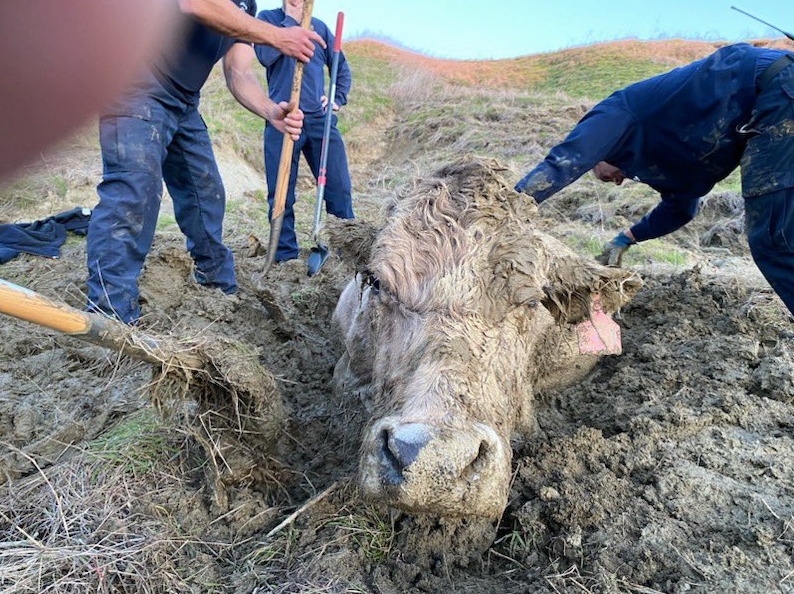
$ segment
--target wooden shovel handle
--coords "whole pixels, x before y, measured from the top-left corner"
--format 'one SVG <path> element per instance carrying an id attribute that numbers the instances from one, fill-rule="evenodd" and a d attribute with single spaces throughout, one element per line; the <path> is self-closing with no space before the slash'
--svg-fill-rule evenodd
<path id="1" fill-rule="evenodd" d="M 287 193 L 291 171 L 292 156 L 294 145 L 291 135 L 284 133 L 278 171 L 271 221 L 275 220 L 284 213 Z M 294 113 L 299 109 L 301 91 L 304 68 L 304 64 L 298 61 L 295 68 L 290 98 L 290 104 Z M 314 0 L 304 0 L 301 27 L 307 30 L 311 28 L 311 20 Z"/>
<path id="2" fill-rule="evenodd" d="M 197 353 L 177 350 L 172 344 L 152 338 L 116 320 L 94 313 L 83 312 L 62 303 L 55 302 L 30 290 L 0 279 L 0 313 L 33 323 L 131 356 L 151 363 L 160 364 L 168 360 L 173 360 L 185 367 L 196 369 L 203 367 L 203 360 Z"/>
<path id="3" fill-rule="evenodd" d="M 0 313 L 24 320 L 70 335 L 78 335 L 87 334 L 91 327 L 91 321 L 88 314 L 62 304 L 57 304 L 34 292 L 5 281 L 0 280 Z"/>

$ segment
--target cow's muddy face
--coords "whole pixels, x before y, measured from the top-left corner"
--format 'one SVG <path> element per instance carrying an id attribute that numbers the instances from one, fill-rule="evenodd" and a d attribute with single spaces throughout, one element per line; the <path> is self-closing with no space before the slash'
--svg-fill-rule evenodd
<path id="1" fill-rule="evenodd" d="M 377 422 L 370 430 L 363 440 L 359 479 L 362 493 L 370 499 L 409 511 L 454 516 L 476 515 L 486 517 L 497 517 L 505 507 L 510 468 L 509 445 L 491 428 L 479 422 L 464 430 L 419 423 L 406 423 L 401 417 L 390 417 Z"/>
<path id="2" fill-rule="evenodd" d="M 543 234 L 535 233 L 530 221 L 537 214 L 534 204 L 517 196 L 496 173 L 500 170 L 491 162 L 465 161 L 440 171 L 438 176 L 392 206 L 383 229 L 364 231 L 360 224 L 345 222 L 328 239 L 356 262 L 359 272 L 341 297 L 335 316 L 345 334 L 346 353 L 334 374 L 338 385 L 357 386 L 374 419 L 363 435 L 359 472 L 360 487 L 367 498 L 409 511 L 454 516 L 499 517 L 506 505 L 510 480 L 512 432 L 533 425 L 532 393 L 544 380 L 544 364 L 534 348 L 556 331 L 556 347 L 570 355 L 570 338 L 555 321 L 582 314 L 599 277 L 596 264 L 565 275 L 577 257 Z M 607 272 L 607 277 L 625 279 L 625 272 Z M 586 281 L 586 290 L 573 285 Z"/>

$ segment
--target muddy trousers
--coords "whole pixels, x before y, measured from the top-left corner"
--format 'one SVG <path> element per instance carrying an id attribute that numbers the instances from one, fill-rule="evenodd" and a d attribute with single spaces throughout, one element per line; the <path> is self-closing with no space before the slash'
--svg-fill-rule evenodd
<path id="1" fill-rule="evenodd" d="M 304 121 L 303 132 L 293 148 L 292 163 L 282 230 L 276 257 L 277 262 L 298 258 L 299 251 L 295 229 L 295 219 L 293 207 L 296 200 L 295 189 L 301 152 L 303 153 L 315 178 L 319 173 L 324 118 L 324 114 L 306 114 Z M 353 218 L 351 186 L 344 143 L 336 126 L 337 119 L 334 115 L 331 130 L 327 170 L 327 180 L 325 194 L 326 211 L 339 218 L 348 219 Z M 272 211 L 283 135 L 271 126 L 267 125 L 264 134 L 264 146 L 265 166 L 268 190 L 269 216 Z"/>
<path id="2" fill-rule="evenodd" d="M 794 315 L 794 65 L 784 70 L 759 94 L 751 121 L 747 126 L 750 136 L 742 160 L 742 182 L 745 201 L 746 231 L 753 258 L 767 280 L 789 309 Z"/>
<path id="3" fill-rule="evenodd" d="M 127 98 L 100 120 L 100 140 L 103 163 L 103 181 L 98 185 L 99 203 L 93 212 L 87 237 L 88 309 L 113 315 L 128 323 L 136 321 L 140 315 L 137 281 L 155 233 L 164 181 L 173 200 L 175 220 L 187 239 L 187 247 L 195 263 L 195 278 L 202 285 L 219 288 L 229 294 L 236 290 L 233 258 L 230 250 L 222 244 L 222 225 L 225 207 L 225 194 L 206 127 L 195 105 L 166 106 L 155 98 L 145 95 Z"/>
<path id="4" fill-rule="evenodd" d="M 794 187 L 765 195 L 747 198 L 745 202 L 746 230 L 753 259 L 769 283 L 794 316 Z"/>

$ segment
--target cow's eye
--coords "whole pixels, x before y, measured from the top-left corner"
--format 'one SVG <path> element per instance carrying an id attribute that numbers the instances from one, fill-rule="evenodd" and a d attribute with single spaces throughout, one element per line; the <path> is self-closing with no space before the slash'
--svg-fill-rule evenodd
<path id="1" fill-rule="evenodd" d="M 380 293 L 380 280 L 374 275 L 370 277 L 369 284 L 371 288 L 373 295 L 378 296 Z"/>
<path id="2" fill-rule="evenodd" d="M 380 296 L 380 281 L 376 275 L 370 272 L 366 272 L 364 283 L 370 287 L 373 296 Z"/>

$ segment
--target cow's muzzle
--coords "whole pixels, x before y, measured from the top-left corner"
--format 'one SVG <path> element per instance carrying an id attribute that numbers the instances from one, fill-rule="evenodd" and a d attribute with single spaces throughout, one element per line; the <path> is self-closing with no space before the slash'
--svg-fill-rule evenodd
<path id="1" fill-rule="evenodd" d="M 368 432 L 363 443 L 360 470 L 360 485 L 365 497 L 409 511 L 458 516 L 475 516 L 494 517 L 500 515 L 505 506 L 509 480 L 510 456 L 506 441 L 499 437 L 493 429 L 480 423 L 465 427 L 437 426 L 423 423 L 405 422 L 393 416 L 376 423 Z"/>

